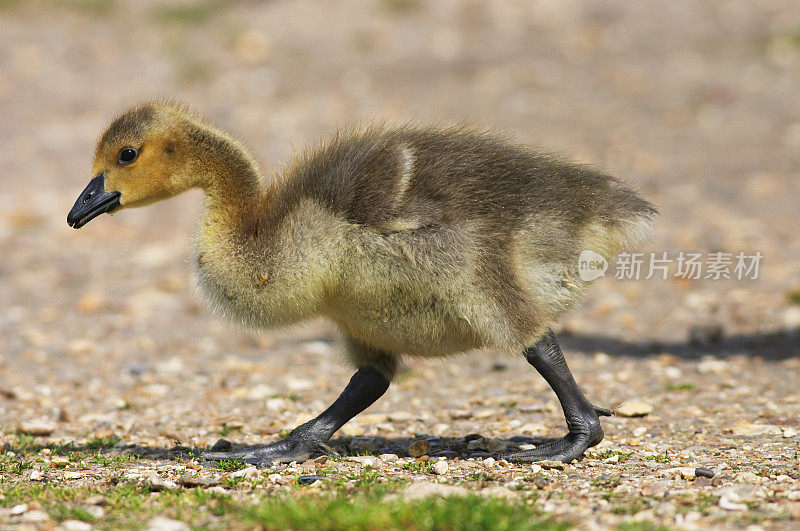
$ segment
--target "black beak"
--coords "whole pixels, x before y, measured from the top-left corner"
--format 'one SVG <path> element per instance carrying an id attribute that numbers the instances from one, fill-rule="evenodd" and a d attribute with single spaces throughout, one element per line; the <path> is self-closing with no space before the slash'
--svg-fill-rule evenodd
<path id="1" fill-rule="evenodd" d="M 91 220 L 104 213 L 111 211 L 120 205 L 120 192 L 113 192 L 109 193 L 105 191 L 105 175 L 102 173 L 92 179 L 80 195 L 69 213 L 67 217 L 67 223 L 72 227 L 77 229 L 83 226 Z"/>

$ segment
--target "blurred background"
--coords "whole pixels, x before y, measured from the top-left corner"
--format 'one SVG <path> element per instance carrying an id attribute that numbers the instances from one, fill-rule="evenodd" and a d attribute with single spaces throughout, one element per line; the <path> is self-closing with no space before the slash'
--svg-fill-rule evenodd
<path id="1" fill-rule="evenodd" d="M 214 439 L 205 423 L 265 414 L 289 427 L 298 413 L 323 406 L 342 386 L 349 371 L 336 360 L 329 326 L 317 322 L 290 333 L 257 336 L 232 330 L 209 315 L 193 292 L 189 271 L 189 240 L 201 207 L 201 194 L 193 193 L 148 208 L 100 218 L 78 232 L 67 227 L 65 215 L 88 180 L 95 141 L 113 116 L 143 98 L 164 97 L 185 102 L 243 139 L 261 160 L 268 175 L 297 150 L 339 126 L 365 121 L 472 122 L 495 127 L 531 144 L 604 168 L 636 186 L 662 212 L 655 239 L 640 251 L 761 252 L 764 256 L 758 280 L 597 280 L 584 305 L 564 319 L 562 334 L 570 337 L 576 372 L 591 372 L 600 350 L 623 358 L 618 368 L 636 372 L 641 356 L 660 353 L 662 360 L 738 355 L 789 360 L 780 369 L 796 371 L 800 320 L 800 240 L 797 236 L 800 193 L 800 5 L 797 1 L 648 1 L 534 0 L 502 1 L 344 0 L 336 2 L 293 1 L 0 1 L 0 335 L 0 411 L 8 424 L 35 414 L 59 422 L 60 433 L 75 435 L 102 428 L 164 439 L 167 428 L 199 443 Z M 523 385 L 547 399 L 549 391 L 534 373 L 503 374 L 502 365 L 525 362 L 476 355 L 451 365 L 414 364 L 415 375 L 384 406 L 430 404 L 411 390 L 444 372 L 464 376 L 500 370 L 498 380 L 476 385 L 477 393 L 498 397 Z M 625 381 L 596 383 L 585 380 L 606 403 L 624 397 Z M 454 407 L 465 397 L 426 387 Z"/>

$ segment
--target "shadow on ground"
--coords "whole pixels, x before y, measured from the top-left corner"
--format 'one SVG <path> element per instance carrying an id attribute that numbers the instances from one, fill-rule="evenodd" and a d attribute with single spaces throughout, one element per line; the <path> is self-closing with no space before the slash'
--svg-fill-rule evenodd
<path id="1" fill-rule="evenodd" d="M 590 353 L 601 351 L 613 356 L 643 357 L 663 353 L 668 353 L 680 358 L 692 360 L 706 356 L 725 357 L 736 355 L 743 355 L 772 360 L 777 360 L 800 357 L 800 329 L 796 329 L 741 335 L 723 336 L 716 340 L 704 341 L 677 341 L 673 342 L 643 341 L 635 342 L 611 337 L 596 335 L 561 333 L 559 338 L 566 349 Z"/>
<path id="2" fill-rule="evenodd" d="M 482 435 L 470 434 L 459 437 L 434 437 L 424 434 L 418 434 L 414 437 L 361 437 L 343 436 L 332 439 L 328 445 L 341 457 L 368 455 L 393 454 L 403 457 L 409 457 L 409 449 L 413 444 L 423 440 L 430 445 L 424 453 L 433 457 L 441 456 L 446 458 L 489 457 L 499 458 L 504 453 L 525 449 L 525 444 L 539 445 L 558 440 L 552 438 L 517 436 L 506 439 L 491 439 L 493 444 L 503 443 L 506 448 L 469 448 L 471 441 L 482 439 Z M 38 444 L 16 445 L 7 443 L 2 450 L 13 452 L 19 456 L 39 454 L 43 449 L 49 449 L 53 455 L 59 455 L 74 459 L 84 460 L 93 457 L 129 455 L 138 458 L 161 460 L 187 460 L 196 458 L 202 462 L 202 453 L 212 449 L 178 445 L 173 447 L 155 446 L 127 445 L 123 447 L 110 445 L 100 446 L 74 445 L 42 445 Z M 234 452 L 255 449 L 258 445 L 240 445 L 222 440 L 215 445 L 215 449 Z M 210 461 L 207 466 L 215 467 Z"/>

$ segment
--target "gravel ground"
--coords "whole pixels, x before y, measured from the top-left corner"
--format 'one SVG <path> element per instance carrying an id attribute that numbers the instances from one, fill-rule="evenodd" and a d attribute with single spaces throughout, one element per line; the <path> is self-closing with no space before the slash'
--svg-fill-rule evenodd
<path id="1" fill-rule="evenodd" d="M 661 2 L 522 1 L 496 2 L 345 1 L 325 4 L 295 1 L 177 4 L 148 1 L 122 4 L 74 0 L 67 2 L 0 2 L 0 355 L 0 444 L 34 463 L 28 470 L 0 470 L 0 525 L 54 526 L 51 516 L 11 507 L 12 488 L 45 482 L 78 488 L 126 481 L 161 489 L 157 482 L 197 476 L 210 480 L 202 486 L 239 495 L 295 489 L 297 475 L 375 470 L 382 480 L 409 480 L 397 496 L 457 494 L 460 488 L 509 499 L 531 497 L 542 512 L 588 530 L 644 522 L 671 527 L 796 528 L 800 523 L 800 240 L 796 239 L 800 185 L 800 5 L 793 1 Z M 335 399 L 350 374 L 337 355 L 333 328 L 316 322 L 290 332 L 257 335 L 216 322 L 197 300 L 188 273 L 188 241 L 201 205 L 196 193 L 145 209 L 97 220 L 79 232 L 67 228 L 65 214 L 87 181 L 94 141 L 110 117 L 135 101 L 156 95 L 182 99 L 240 135 L 269 168 L 338 125 L 371 120 L 474 121 L 614 172 L 637 186 L 663 213 L 655 239 L 640 251 L 676 257 L 682 251 L 763 254 L 758 280 L 679 279 L 673 263 L 667 280 L 597 280 L 584 305 L 564 319 L 560 332 L 575 376 L 593 402 L 629 414 L 603 420 L 607 438 L 581 461 L 564 466 L 510 464 L 497 459 L 497 450 L 563 435 L 563 418 L 548 387 L 524 361 L 480 353 L 439 363 L 412 362 L 388 394 L 338 435 L 333 444 L 345 458 L 238 473 L 258 482 L 225 482 L 238 472 L 200 467 L 190 452 L 225 438 L 240 446 L 273 440 Z M 97 460 L 66 460 L 51 448 L 71 442 L 101 455 L 142 456 L 110 467 Z M 324 478 L 310 488 L 326 490 Z"/>

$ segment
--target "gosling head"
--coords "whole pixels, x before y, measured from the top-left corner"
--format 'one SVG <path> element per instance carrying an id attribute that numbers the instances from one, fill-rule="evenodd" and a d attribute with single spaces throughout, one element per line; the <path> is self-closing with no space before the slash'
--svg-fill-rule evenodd
<path id="1" fill-rule="evenodd" d="M 103 213 L 112 212 L 125 208 L 142 206 L 171 197 L 196 186 L 192 160 L 192 132 L 196 130 L 197 119 L 181 108 L 162 102 L 148 102 L 130 109 L 114 120 L 98 141 L 94 159 L 92 172 L 94 176 L 78 198 L 67 217 L 68 224 L 76 230 Z"/>

